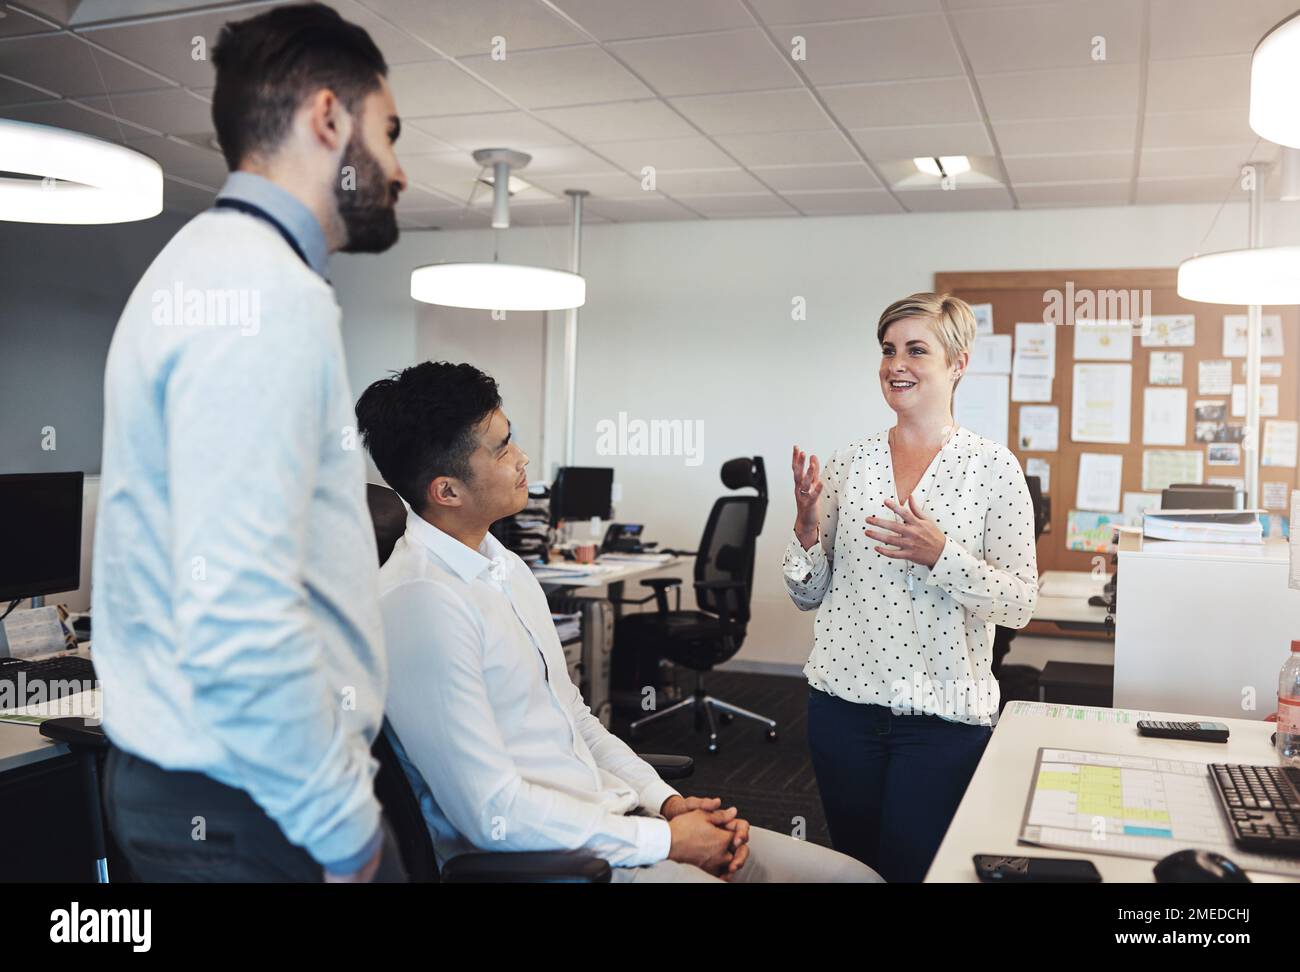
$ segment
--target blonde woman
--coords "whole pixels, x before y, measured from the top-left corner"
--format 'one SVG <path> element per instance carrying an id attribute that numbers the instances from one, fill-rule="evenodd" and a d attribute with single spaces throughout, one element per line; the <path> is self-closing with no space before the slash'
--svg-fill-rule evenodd
<path id="1" fill-rule="evenodd" d="M 797 516 L 783 566 L 790 597 L 801 610 L 818 609 L 813 650 L 804 670 L 810 686 L 808 731 L 814 767 L 834 847 L 873 867 L 889 881 L 922 881 L 988 741 L 998 710 L 998 686 L 991 673 L 994 625 L 1021 628 L 1030 620 L 1038 592 L 1032 504 L 1020 464 L 1007 448 L 953 423 L 953 392 L 969 362 L 977 327 L 969 305 L 949 295 L 919 293 L 889 305 L 878 321 L 880 391 L 896 416 L 895 425 L 836 452 L 824 468 L 795 445 L 792 460 Z"/>

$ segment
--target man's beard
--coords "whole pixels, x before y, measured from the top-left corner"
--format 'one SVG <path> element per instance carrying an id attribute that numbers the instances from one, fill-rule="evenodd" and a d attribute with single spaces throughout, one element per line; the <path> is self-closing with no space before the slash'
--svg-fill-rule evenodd
<path id="1" fill-rule="evenodd" d="M 399 234 L 395 210 L 395 188 L 385 176 L 379 163 L 361 142 L 358 135 L 354 133 L 345 150 L 342 161 L 344 167 L 351 166 L 354 179 L 341 180 L 334 190 L 339 215 L 346 231 L 346 243 L 340 248 L 344 252 L 361 252 L 376 253 L 386 251 L 397 241 Z M 351 184 L 355 188 L 344 188 L 345 183 Z"/>

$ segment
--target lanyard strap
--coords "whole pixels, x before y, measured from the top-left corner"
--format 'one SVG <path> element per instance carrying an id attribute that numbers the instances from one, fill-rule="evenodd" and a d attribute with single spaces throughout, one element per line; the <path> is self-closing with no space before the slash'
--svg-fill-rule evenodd
<path id="1" fill-rule="evenodd" d="M 214 208 L 230 209 L 242 212 L 264 221 L 273 227 L 293 250 L 306 266 L 311 267 L 310 262 L 296 239 L 279 221 L 259 206 L 239 199 L 228 197 L 223 197 L 216 200 Z"/>

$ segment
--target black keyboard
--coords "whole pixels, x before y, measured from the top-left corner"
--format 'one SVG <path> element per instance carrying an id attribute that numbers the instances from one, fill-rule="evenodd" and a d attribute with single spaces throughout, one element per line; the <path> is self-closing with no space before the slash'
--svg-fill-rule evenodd
<path id="1" fill-rule="evenodd" d="M 93 664 L 89 659 L 78 656 L 57 656 L 37 661 L 8 658 L 0 658 L 0 683 L 9 682 L 15 687 L 9 689 L 0 685 L 0 700 L 5 700 L 5 695 L 19 692 L 19 687 L 24 685 L 28 696 L 35 692 L 37 683 L 45 684 L 43 701 L 69 695 L 95 687 L 96 676 Z M 12 695 L 18 706 L 29 704 L 22 698 Z M 19 674 L 24 675 L 23 682 L 19 681 Z"/>
<path id="2" fill-rule="evenodd" d="M 1275 855 L 1300 856 L 1300 768 L 1291 766 L 1222 764 L 1209 764 L 1209 771 L 1230 823 L 1235 844 L 1244 850 Z"/>

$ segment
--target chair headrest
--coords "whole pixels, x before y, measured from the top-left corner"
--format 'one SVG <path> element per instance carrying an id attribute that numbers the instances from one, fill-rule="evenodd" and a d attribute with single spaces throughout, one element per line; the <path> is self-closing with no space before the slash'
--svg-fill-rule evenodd
<path id="1" fill-rule="evenodd" d="M 386 561 L 405 530 L 406 516 L 406 507 L 399 495 L 389 487 L 367 483 L 367 501 L 377 543 L 380 566 Z"/>
<path id="2" fill-rule="evenodd" d="M 764 465 L 761 457 L 738 457 L 725 462 L 721 468 L 721 479 L 726 487 L 733 490 L 748 487 L 756 488 L 760 495 L 766 495 L 766 481 Z"/>

